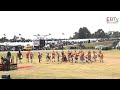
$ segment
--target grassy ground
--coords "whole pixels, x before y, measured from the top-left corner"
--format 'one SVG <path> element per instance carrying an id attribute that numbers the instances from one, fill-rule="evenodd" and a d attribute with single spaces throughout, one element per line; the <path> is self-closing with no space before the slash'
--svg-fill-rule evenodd
<path id="1" fill-rule="evenodd" d="M 99 42 L 89 43 L 85 43 L 81 44 L 83 45 L 87 48 L 90 47 L 88 48 L 93 47 L 94 47 L 98 45 L 111 46 L 113 43 L 113 41 L 108 41 L 106 42 Z M 70 49 L 70 47 L 73 47 L 80 48 L 80 45 L 68 45 L 63 47 L 66 49 Z"/>
<path id="2" fill-rule="evenodd" d="M 71 64 L 73 63 L 62 63 L 58 64 L 57 62 L 53 63 L 46 64 L 46 61 L 45 56 L 46 52 L 52 52 L 50 51 L 40 51 L 43 52 L 43 58 L 42 63 L 38 63 L 37 54 L 38 51 L 33 51 L 35 56 L 34 57 L 34 62 L 32 63 L 27 63 L 25 57 L 25 53 L 27 52 L 22 52 L 24 56 L 22 64 L 18 64 L 18 66 L 33 66 L 30 68 L 22 68 L 17 70 L 5 71 L 0 71 L 0 75 L 4 73 L 9 73 L 13 79 L 120 79 L 120 50 L 111 50 L 107 51 L 102 51 L 104 55 L 104 63 L 100 63 L 98 58 L 96 63 L 89 64 L 87 63 L 83 64 L 77 63 Z M 0 56 L 2 56 L 6 54 L 8 52 L 0 52 Z M 16 56 L 16 52 L 11 52 L 13 56 Z M 82 50 L 86 53 L 88 51 L 86 50 Z"/>
<path id="3" fill-rule="evenodd" d="M 89 43 L 84 43 L 83 45 L 86 47 L 96 47 L 94 46 L 100 45 L 111 46 L 112 44 L 111 40 L 110 42 L 101 42 Z"/>

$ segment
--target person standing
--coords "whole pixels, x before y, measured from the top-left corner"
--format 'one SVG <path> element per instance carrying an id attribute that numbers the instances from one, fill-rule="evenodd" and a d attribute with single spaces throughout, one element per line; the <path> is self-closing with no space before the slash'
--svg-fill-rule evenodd
<path id="1" fill-rule="evenodd" d="M 53 50 L 52 55 L 52 62 L 55 62 L 55 52 Z"/>
<path id="2" fill-rule="evenodd" d="M 71 50 L 71 62 L 74 63 L 74 55 Z"/>
<path id="3" fill-rule="evenodd" d="M 30 52 L 30 56 L 31 64 L 33 61 L 34 56 L 32 52 Z"/>
<path id="4" fill-rule="evenodd" d="M 103 54 L 100 50 L 98 56 L 100 60 L 100 62 L 104 63 L 103 60 Z"/>
<path id="5" fill-rule="evenodd" d="M 80 62 L 83 63 L 84 59 L 84 52 L 82 51 L 80 51 Z"/>
<path id="6" fill-rule="evenodd" d="M 78 63 L 78 59 L 79 53 L 76 52 L 75 55 L 75 63 Z"/>
<path id="7" fill-rule="evenodd" d="M 42 60 L 42 53 L 40 52 L 38 52 L 38 56 L 39 62 L 40 64 Z"/>
<path id="8" fill-rule="evenodd" d="M 64 59 L 64 51 L 61 52 L 62 58 L 61 60 L 63 63 Z"/>
<path id="9" fill-rule="evenodd" d="M 68 51 L 68 60 L 70 63 L 70 59 L 71 53 L 72 52 Z"/>
<path id="10" fill-rule="evenodd" d="M 22 63 L 22 60 L 23 56 L 20 50 L 19 51 L 17 54 L 18 60 L 19 58 L 19 63 Z"/>
<path id="11" fill-rule="evenodd" d="M 57 52 L 58 64 L 60 62 L 59 57 L 60 59 L 60 54 L 61 53 Z"/>
<path id="12" fill-rule="evenodd" d="M 67 58 L 65 54 L 64 55 L 63 59 L 64 57 L 63 61 L 64 60 L 63 62 L 67 62 Z"/>
<path id="13" fill-rule="evenodd" d="M 29 50 L 26 54 L 26 58 L 27 62 L 29 62 L 29 58 L 30 52 Z"/>
<path id="14" fill-rule="evenodd" d="M 6 58 L 7 57 L 10 62 L 11 58 L 11 52 L 9 51 L 8 50 L 7 54 Z M 11 62 L 12 62 L 12 61 L 11 60 Z"/>
<path id="15" fill-rule="evenodd" d="M 86 56 L 86 62 L 89 62 L 87 63 L 91 62 L 92 64 L 91 58 L 91 54 L 90 50 L 89 50 Z"/>
<path id="16" fill-rule="evenodd" d="M 94 50 L 93 53 L 93 55 L 92 55 L 94 62 L 96 62 L 97 54 Z"/>
<path id="17" fill-rule="evenodd" d="M 51 58 L 49 51 L 46 55 L 46 59 L 47 63 L 47 65 L 50 60 L 50 56 Z"/>

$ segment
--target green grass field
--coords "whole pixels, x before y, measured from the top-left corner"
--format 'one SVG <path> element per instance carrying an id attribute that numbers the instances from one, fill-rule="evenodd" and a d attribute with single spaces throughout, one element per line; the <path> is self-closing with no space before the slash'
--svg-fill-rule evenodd
<path id="1" fill-rule="evenodd" d="M 111 46 L 112 44 L 112 42 L 110 41 L 108 42 L 101 42 L 89 43 L 84 43 L 83 45 L 86 47 L 94 47 L 98 45 Z"/>
<path id="2" fill-rule="evenodd" d="M 30 68 L 23 68 L 15 70 L 7 71 L 0 71 L 0 75 L 2 75 L 4 73 L 8 73 L 10 74 L 12 79 L 120 79 L 120 50 L 114 50 L 102 51 L 104 55 L 104 63 L 100 63 L 98 58 L 97 61 L 97 62 L 90 64 L 86 63 L 82 64 L 78 63 L 71 64 L 73 63 L 62 63 L 58 64 L 57 62 L 53 63 L 51 63 L 47 64 L 46 61 L 45 56 L 46 52 L 53 52 L 49 50 L 50 51 L 40 51 L 43 52 L 43 59 L 41 63 L 38 63 L 37 55 L 38 51 L 33 51 L 34 53 L 34 61 L 35 62 L 31 63 L 26 62 L 25 53 L 27 52 L 22 52 L 24 57 L 22 61 L 24 62 L 21 64 L 18 63 L 18 66 L 33 66 Z M 6 55 L 7 52 L 0 52 L 0 56 Z M 16 52 L 11 52 L 12 54 L 12 56 L 16 56 Z M 86 53 L 88 51 L 86 50 L 82 50 Z M 98 52 L 97 49 L 96 51 Z"/>
<path id="3" fill-rule="evenodd" d="M 111 46 L 112 46 L 113 42 L 114 41 L 108 41 L 106 42 L 100 42 L 88 43 L 83 43 L 82 46 L 83 44 L 86 48 L 95 47 L 98 45 Z M 70 49 L 70 47 L 75 47 L 79 49 L 80 47 L 80 45 L 67 45 L 63 47 L 66 49 Z"/>

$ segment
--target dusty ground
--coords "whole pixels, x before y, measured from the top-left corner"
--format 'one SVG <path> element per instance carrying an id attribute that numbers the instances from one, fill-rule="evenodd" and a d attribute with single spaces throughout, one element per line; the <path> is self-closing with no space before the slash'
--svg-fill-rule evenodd
<path id="1" fill-rule="evenodd" d="M 33 66 L 30 68 L 22 68 L 17 70 L 5 71 L 0 71 L 0 75 L 2 75 L 4 73 L 9 73 L 13 79 L 120 79 L 120 50 L 111 50 L 107 51 L 102 51 L 104 55 L 104 63 L 100 63 L 98 58 L 96 63 L 89 64 L 87 63 L 83 64 L 77 63 L 71 64 L 73 63 L 62 63 L 58 64 L 58 62 L 52 63 L 47 64 L 46 61 L 45 56 L 45 52 L 48 52 L 46 51 L 42 51 L 43 53 L 43 58 L 42 63 L 38 63 L 37 54 L 38 51 L 33 51 L 35 56 L 34 57 L 34 63 L 27 63 L 25 57 L 25 52 L 22 52 L 24 56 L 23 60 L 23 64 L 18 64 L 18 66 Z M 0 52 L 0 56 L 4 55 L 7 53 L 5 52 Z M 12 55 L 15 56 L 16 56 L 16 52 L 12 52 Z M 88 51 L 86 50 L 82 50 L 86 53 Z M 51 52 L 50 50 L 49 52 Z"/>

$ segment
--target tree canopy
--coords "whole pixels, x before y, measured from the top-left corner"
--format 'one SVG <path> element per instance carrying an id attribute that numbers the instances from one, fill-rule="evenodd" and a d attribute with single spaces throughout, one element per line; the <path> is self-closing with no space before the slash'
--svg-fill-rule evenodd
<path id="1" fill-rule="evenodd" d="M 93 33 L 90 32 L 87 28 L 88 27 L 82 27 L 84 28 L 79 28 L 78 32 L 75 32 L 73 36 L 74 37 L 69 37 L 75 39 L 80 39 L 93 38 L 109 38 L 107 39 L 112 38 L 119 38 L 120 36 L 120 32 L 119 31 L 115 31 L 112 33 L 106 32 L 105 33 L 103 29 L 99 29 L 97 30 Z"/>

